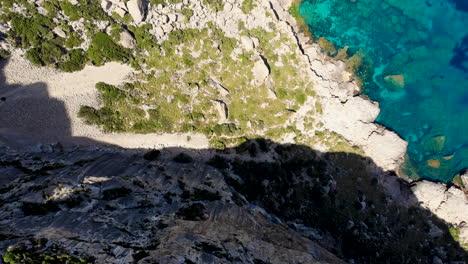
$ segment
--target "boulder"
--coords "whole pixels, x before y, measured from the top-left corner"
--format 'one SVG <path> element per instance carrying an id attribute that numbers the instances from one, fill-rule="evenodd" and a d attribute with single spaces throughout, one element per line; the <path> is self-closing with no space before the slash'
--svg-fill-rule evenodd
<path id="1" fill-rule="evenodd" d="M 249 50 L 255 49 L 254 48 L 254 43 L 252 39 L 250 37 L 246 36 L 242 36 L 241 38 L 241 42 L 244 49 Z"/>
<path id="2" fill-rule="evenodd" d="M 127 8 L 135 23 L 139 23 L 143 21 L 145 16 L 145 8 L 143 4 L 143 0 L 129 0 L 127 3 Z"/>
<path id="3" fill-rule="evenodd" d="M 270 74 L 270 71 L 268 67 L 263 59 L 259 58 L 255 63 L 253 68 L 252 70 L 254 77 L 255 83 L 258 84 L 262 84 Z"/>
<path id="4" fill-rule="evenodd" d="M 214 103 L 220 117 L 219 122 L 219 123 L 223 123 L 227 120 L 229 116 L 228 115 L 228 108 L 226 103 L 220 100 L 213 100 L 213 104 Z"/>
<path id="5" fill-rule="evenodd" d="M 55 27 L 53 30 L 54 33 L 58 36 L 62 38 L 66 38 L 67 36 L 65 32 L 59 27 Z"/>
<path id="6" fill-rule="evenodd" d="M 120 35 L 120 39 L 119 44 L 126 48 L 131 49 L 133 49 L 136 45 L 137 44 L 135 39 L 128 31 L 124 30 L 125 31 L 122 31 Z"/>
<path id="7" fill-rule="evenodd" d="M 102 0 L 101 2 L 101 6 L 104 11 L 107 12 L 108 12 L 111 7 L 112 7 L 112 3 L 111 2 L 106 0 Z"/>
<path id="8" fill-rule="evenodd" d="M 126 12 L 123 8 L 119 7 L 115 8 L 114 12 L 119 15 L 119 16 L 123 18 L 125 16 Z"/>

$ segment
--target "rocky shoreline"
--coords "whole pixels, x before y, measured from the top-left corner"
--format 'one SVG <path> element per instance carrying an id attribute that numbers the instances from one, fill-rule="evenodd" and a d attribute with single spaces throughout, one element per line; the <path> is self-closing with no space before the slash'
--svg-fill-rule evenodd
<path id="1" fill-rule="evenodd" d="M 399 168 L 403 165 L 408 143 L 402 139 L 394 132 L 374 122 L 380 111 L 378 104 L 359 94 L 360 88 L 355 81 L 349 81 L 349 76 L 344 62 L 331 59 L 322 52 L 317 44 L 311 44 L 310 38 L 300 31 L 295 19 L 287 11 L 295 0 L 270 0 L 280 21 L 285 21 L 292 30 L 298 41 L 298 45 L 310 62 L 311 74 L 322 97 L 323 116 L 322 120 L 326 128 L 340 134 L 350 142 L 362 148 L 367 156 L 371 158 L 384 170 L 397 172 L 402 178 L 412 184 L 411 189 L 414 193 L 418 201 L 405 202 L 409 206 L 419 203 L 447 222 L 459 228 L 460 232 L 460 244 L 468 244 L 468 196 L 462 186 L 448 186 L 442 183 L 437 183 L 425 180 L 414 181 L 405 177 Z M 397 201 L 406 195 L 388 186 L 387 190 Z M 468 186 L 468 180 L 466 176 L 461 178 L 463 186 Z M 391 186 L 396 184 L 388 181 L 384 184 Z"/>

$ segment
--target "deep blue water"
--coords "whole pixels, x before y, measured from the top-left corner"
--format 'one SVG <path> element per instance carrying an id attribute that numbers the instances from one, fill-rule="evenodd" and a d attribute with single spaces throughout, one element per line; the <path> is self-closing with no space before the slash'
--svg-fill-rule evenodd
<path id="1" fill-rule="evenodd" d="M 300 12 L 307 22 L 314 37 L 324 37 L 331 41 L 339 48 L 349 46 L 350 55 L 357 52 L 365 54 L 364 63 L 357 73 L 363 80 L 363 91 L 371 98 L 380 103 L 381 111 L 377 121 L 395 131 L 402 137 L 409 142 L 407 163 L 404 171 L 411 177 L 417 177 L 446 182 L 451 181 L 458 172 L 468 166 L 468 1 L 464 0 L 304 0 L 301 5 Z"/>

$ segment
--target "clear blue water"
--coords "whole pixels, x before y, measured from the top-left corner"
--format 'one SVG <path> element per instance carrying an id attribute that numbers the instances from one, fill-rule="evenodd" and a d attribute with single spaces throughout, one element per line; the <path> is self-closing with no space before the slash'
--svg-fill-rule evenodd
<path id="1" fill-rule="evenodd" d="M 305 19 L 314 37 L 324 37 L 331 41 L 339 48 L 349 46 L 350 53 L 359 51 L 365 54 L 365 62 L 358 72 L 363 80 L 364 93 L 380 103 L 381 111 L 377 121 L 395 131 L 409 143 L 407 164 L 404 171 L 411 177 L 420 177 L 437 181 L 449 182 L 461 170 L 468 167 L 468 1 L 464 0 L 304 0 L 300 7 L 300 13 Z"/>

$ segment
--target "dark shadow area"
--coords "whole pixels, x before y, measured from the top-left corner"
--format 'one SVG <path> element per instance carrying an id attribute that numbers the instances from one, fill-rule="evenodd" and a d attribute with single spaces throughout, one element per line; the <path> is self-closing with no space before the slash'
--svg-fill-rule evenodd
<path id="1" fill-rule="evenodd" d="M 450 0 L 450 2 L 454 3 L 457 9 L 461 11 L 468 12 L 468 2 L 464 0 Z"/>
<path id="2" fill-rule="evenodd" d="M 450 62 L 450 64 L 464 71 L 465 73 L 468 72 L 468 35 L 466 35 L 457 46 L 453 49 L 454 55 Z M 468 1 L 467 4 L 468 6 Z"/>
<path id="3" fill-rule="evenodd" d="M 41 143 L 52 143 L 61 142 L 65 144 L 72 144 L 89 145 L 104 144 L 84 137 L 72 137 L 71 122 L 65 106 L 63 102 L 49 96 L 47 85 L 44 83 L 34 83 L 29 85 L 11 84 L 7 84 L 5 75 L 3 70 L 9 61 L 0 59 L 0 144 L 21 148 L 34 145 Z"/>
<path id="4" fill-rule="evenodd" d="M 150 151 L 144 150 L 112 151 L 101 149 L 79 149 L 18 153 L 0 145 L 0 254 L 4 254 L 9 246 L 16 246 L 12 254 L 37 258 L 43 254 L 71 254 L 87 262 L 104 263 L 318 263 L 429 263 L 467 262 L 468 255 L 450 235 L 449 225 L 418 204 L 409 184 L 392 173 L 383 171 L 370 159 L 349 153 L 322 153 L 306 146 L 291 144 L 280 144 L 264 139 L 253 139 L 235 148 L 220 151 L 212 149 L 198 150 L 171 148 Z M 41 139 L 61 141 L 71 136 L 70 121 L 62 102 L 49 98 L 46 85 L 40 83 L 25 87 L 6 85 L 4 76 L 0 75 L 0 114 L 0 139 L 5 145 L 27 139 L 32 144 Z M 87 145 L 97 145 L 101 143 L 83 138 Z M 34 116 L 24 115 L 33 112 Z"/>

